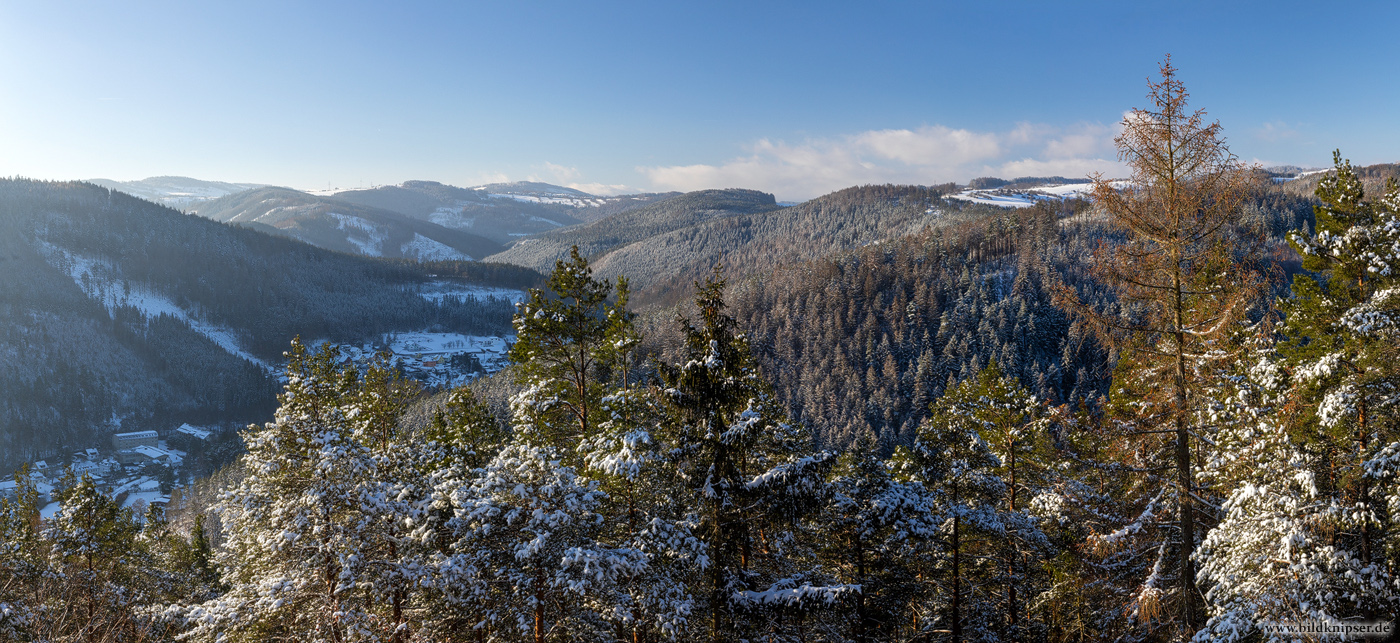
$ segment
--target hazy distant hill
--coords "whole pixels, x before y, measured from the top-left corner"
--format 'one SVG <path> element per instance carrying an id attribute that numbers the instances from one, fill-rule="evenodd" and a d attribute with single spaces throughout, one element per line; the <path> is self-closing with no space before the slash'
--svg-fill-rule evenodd
<path id="1" fill-rule="evenodd" d="M 267 232 L 274 232 L 328 249 L 377 257 L 429 260 L 478 259 L 498 251 L 500 247 L 496 242 L 472 233 L 452 229 L 385 209 L 358 204 L 333 197 L 321 197 L 285 188 L 263 188 L 243 192 L 192 206 L 189 211 L 214 220 L 245 225 Z"/>
<path id="2" fill-rule="evenodd" d="M 685 296 L 691 283 L 719 265 L 736 278 L 788 262 L 803 261 L 914 233 L 972 205 L 947 204 L 940 198 L 954 190 L 952 185 L 934 187 L 906 186 L 867 186 L 847 189 L 790 207 L 779 207 L 771 195 L 748 190 L 708 190 L 690 193 L 603 219 L 594 223 L 524 239 L 507 250 L 487 259 L 547 270 L 575 244 L 592 260 L 596 273 L 603 275 L 625 274 L 640 292 L 638 302 L 668 302 Z"/>
<path id="3" fill-rule="evenodd" d="M 1400 164 L 1389 163 L 1355 167 L 1354 171 L 1361 180 L 1367 196 L 1379 197 L 1384 194 L 1386 181 L 1391 178 L 1400 179 Z M 1328 170 L 1302 170 L 1290 177 L 1284 176 L 1276 178 L 1282 191 L 1294 195 L 1311 197 L 1317 188 L 1319 181 L 1332 171 Z"/>
<path id="4" fill-rule="evenodd" d="M 623 246 L 716 219 L 775 210 L 779 208 L 772 195 L 750 190 L 702 190 L 626 211 L 589 224 L 548 233 L 519 241 L 508 250 L 493 256 L 489 260 L 527 266 L 543 271 L 551 270 L 556 261 L 567 257 L 572 246 L 577 245 L 585 256 L 597 259 Z"/>
<path id="5" fill-rule="evenodd" d="M 194 204 L 249 190 L 267 186 L 259 184 L 210 181 L 178 176 L 160 176 L 134 181 L 116 181 L 105 179 L 92 179 L 88 182 L 104 187 L 128 193 L 141 198 L 178 209 L 183 209 Z"/>
<path id="6" fill-rule="evenodd" d="M 0 464 L 70 446 L 90 446 L 94 433 L 118 419 L 124 428 L 165 426 L 169 421 L 253 421 L 267 418 L 277 386 L 269 376 L 292 337 L 361 343 L 391 332 L 432 330 L 478 335 L 509 333 L 513 307 L 505 300 L 462 300 L 419 294 L 428 285 L 427 269 L 412 263 L 370 259 L 328 251 L 299 242 L 193 216 L 91 184 L 0 180 Z M 483 285 L 517 288 L 534 284 L 538 274 L 469 262 L 435 265 L 435 274 L 489 278 Z"/>
<path id="7" fill-rule="evenodd" d="M 504 183 L 465 188 L 429 181 L 408 181 L 400 185 L 338 192 L 335 198 L 362 205 L 387 210 L 454 229 L 466 230 L 503 244 L 512 242 L 522 237 L 546 232 L 600 218 L 674 196 L 676 193 L 600 197 L 569 188 L 536 182 Z"/>

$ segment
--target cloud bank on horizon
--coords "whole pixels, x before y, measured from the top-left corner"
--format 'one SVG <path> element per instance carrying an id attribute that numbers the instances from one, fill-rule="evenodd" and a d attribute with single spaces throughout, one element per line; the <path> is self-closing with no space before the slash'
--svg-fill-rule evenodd
<path id="1" fill-rule="evenodd" d="M 1011 178 L 1026 176 L 1060 176 L 1079 179 L 1097 171 L 1109 176 L 1125 174 L 1125 167 L 1116 158 L 1112 140 L 1120 127 L 1086 122 L 1067 127 L 1023 123 L 1006 132 L 980 132 L 931 124 L 914 129 L 871 130 L 833 138 L 815 138 L 796 143 L 764 138 L 748 146 L 747 153 L 722 163 L 641 167 L 637 168 L 655 190 L 687 191 L 710 188 L 742 187 L 770 192 L 783 200 L 804 200 L 851 186 L 865 184 L 934 184 L 965 181 L 980 176 Z"/>

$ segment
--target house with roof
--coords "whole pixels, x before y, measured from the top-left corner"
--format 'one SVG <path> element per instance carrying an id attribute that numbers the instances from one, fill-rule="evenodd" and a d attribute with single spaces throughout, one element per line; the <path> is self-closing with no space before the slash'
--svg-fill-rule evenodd
<path id="1" fill-rule="evenodd" d="M 186 423 L 175 429 L 175 433 L 187 436 L 196 440 L 207 441 L 212 434 L 210 430 L 192 426 Z"/>
<path id="2" fill-rule="evenodd" d="M 158 447 L 159 440 L 158 433 L 153 430 L 121 433 L 113 434 L 112 439 L 113 448 L 118 451 L 128 450 L 138 446 Z"/>

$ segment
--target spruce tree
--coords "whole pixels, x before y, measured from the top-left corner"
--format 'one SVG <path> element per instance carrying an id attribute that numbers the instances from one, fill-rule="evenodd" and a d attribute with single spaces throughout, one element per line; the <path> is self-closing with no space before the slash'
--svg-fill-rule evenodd
<path id="1" fill-rule="evenodd" d="M 785 608 L 800 609 L 833 601 L 845 588 L 815 587 L 795 581 L 788 543 L 799 519 L 817 506 L 823 477 L 835 460 L 827 453 L 803 456 L 811 448 L 810 439 L 799 427 L 788 424 L 767 383 L 758 372 L 746 340 L 725 310 L 723 279 L 713 278 L 697 286 L 696 304 L 701 325 L 679 318 L 686 340 L 683 362 L 663 368 L 664 395 L 672 406 L 666 439 L 675 445 L 669 455 L 677 465 L 678 478 L 693 497 L 697 537 L 705 544 L 708 561 L 701 602 L 711 641 L 732 640 L 778 627 L 771 619 Z"/>

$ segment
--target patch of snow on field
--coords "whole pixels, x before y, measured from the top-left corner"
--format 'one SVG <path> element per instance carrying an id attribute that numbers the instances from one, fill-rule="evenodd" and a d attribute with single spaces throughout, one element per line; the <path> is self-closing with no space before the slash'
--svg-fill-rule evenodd
<path id="1" fill-rule="evenodd" d="M 983 190 L 969 190 L 951 195 L 947 198 L 994 206 L 1019 208 L 1032 206 L 1039 199 L 1032 195 L 1024 193 L 1002 194 L 993 191 Z M 1047 196 L 1042 198 L 1051 198 Z"/>
<path id="2" fill-rule="evenodd" d="M 504 299 L 517 304 L 527 297 L 526 292 L 516 289 L 498 288 L 459 283 L 443 280 L 435 280 L 421 286 L 418 295 L 435 303 L 440 303 L 444 298 L 451 297 L 466 299 L 471 298 L 482 300 L 491 298 Z"/>
<path id="3" fill-rule="evenodd" d="M 1034 188 L 1013 190 L 1007 189 L 974 190 L 970 189 L 948 196 L 948 198 L 995 206 L 1020 208 L 1029 207 L 1042 200 L 1060 200 L 1074 198 L 1088 198 L 1093 189 L 1094 183 L 1076 183 L 1070 184 L 1038 186 Z M 1132 182 L 1124 180 L 1116 180 L 1110 182 L 1113 187 L 1120 189 L 1130 187 Z"/>
<path id="4" fill-rule="evenodd" d="M 549 196 L 489 193 L 488 197 L 502 199 L 510 199 L 523 202 L 527 202 L 564 205 L 574 207 L 598 207 L 606 204 L 606 200 L 595 198 L 585 198 L 570 196 Z"/>
<path id="5" fill-rule="evenodd" d="M 164 314 L 174 317 L 209 339 L 231 354 L 249 361 L 271 372 L 276 369 L 242 349 L 232 330 L 194 318 L 164 295 L 143 284 L 127 282 L 125 288 L 117 275 L 118 271 L 107 261 L 75 254 L 46 242 L 40 242 L 42 251 L 47 255 L 50 263 L 66 271 L 85 294 L 102 302 L 110 314 L 117 306 L 126 305 L 135 307 L 149 319 Z"/>
<path id="6" fill-rule="evenodd" d="M 467 217 L 462 214 L 462 208 L 439 207 L 434 212 L 429 215 L 429 221 L 438 225 L 450 228 L 461 229 L 468 229 L 473 227 L 477 217 Z"/>
<path id="7" fill-rule="evenodd" d="M 400 249 L 402 256 L 415 258 L 421 261 L 446 260 L 473 260 L 471 257 L 447 245 L 419 234 L 415 232 L 414 239 L 403 244 Z"/>
<path id="8" fill-rule="evenodd" d="M 374 224 L 360 217 L 330 212 L 329 216 L 336 218 L 338 222 L 338 229 L 346 230 L 347 225 L 354 229 L 358 229 L 367 233 L 367 239 L 358 238 L 352 234 L 347 236 L 347 240 L 358 248 L 362 254 L 374 257 L 379 257 L 383 256 L 382 248 L 387 236 Z"/>

